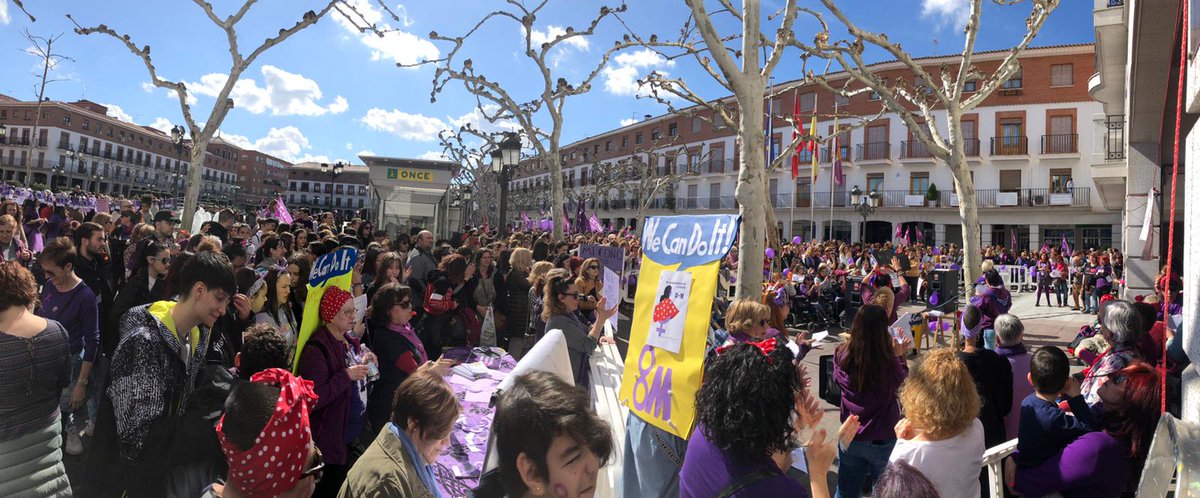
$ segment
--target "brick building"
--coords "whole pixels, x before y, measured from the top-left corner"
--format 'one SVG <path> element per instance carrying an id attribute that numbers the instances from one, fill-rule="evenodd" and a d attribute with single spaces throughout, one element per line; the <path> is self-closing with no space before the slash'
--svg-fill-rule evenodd
<path id="1" fill-rule="evenodd" d="M 305 162 L 293 165 L 288 171 L 288 185 L 286 195 L 286 203 L 289 208 L 307 207 L 314 213 L 329 211 L 336 212 L 343 220 L 359 216 L 369 205 L 368 168 L 363 165 L 347 165 L 335 179 L 331 172 L 322 172 L 320 163 Z"/>

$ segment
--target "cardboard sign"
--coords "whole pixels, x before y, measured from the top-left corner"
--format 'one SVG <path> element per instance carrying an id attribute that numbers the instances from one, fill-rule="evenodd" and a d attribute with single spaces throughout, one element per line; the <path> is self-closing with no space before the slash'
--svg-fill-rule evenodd
<path id="1" fill-rule="evenodd" d="M 603 245 L 583 244 L 578 247 L 578 256 L 583 259 L 596 258 L 600 261 L 602 267 L 601 278 L 603 283 L 602 294 L 610 307 L 620 302 L 620 288 L 619 283 L 623 272 L 625 254 L 623 248 Z M 609 322 L 615 331 L 617 327 L 618 314 L 614 313 Z"/>
<path id="2" fill-rule="evenodd" d="M 333 285 L 351 293 L 352 281 L 352 274 L 358 255 L 358 249 L 344 248 L 317 258 L 310 273 L 309 280 L 307 286 L 308 292 L 300 327 L 295 355 L 293 362 L 293 372 L 297 372 L 302 349 L 312 335 L 321 325 L 319 314 L 320 302 L 326 290 Z"/>
<path id="3" fill-rule="evenodd" d="M 690 436 L 695 420 L 695 398 L 701 384 L 712 303 L 715 295 L 720 261 L 726 254 L 736 239 L 740 217 L 735 215 L 648 217 L 642 237 L 643 255 L 636 293 L 629 347 L 620 393 L 621 402 L 646 422 L 684 439 Z"/>

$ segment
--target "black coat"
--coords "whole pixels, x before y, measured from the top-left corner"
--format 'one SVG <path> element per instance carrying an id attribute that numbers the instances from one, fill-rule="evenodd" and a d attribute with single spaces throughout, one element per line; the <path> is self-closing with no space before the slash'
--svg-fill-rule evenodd
<path id="1" fill-rule="evenodd" d="M 74 266 L 75 274 L 99 297 L 98 310 L 100 319 L 100 337 L 102 350 L 106 355 L 111 354 L 116 347 L 119 340 L 117 320 L 111 318 L 111 313 L 114 303 L 114 292 L 109 279 L 110 271 L 106 260 L 99 259 L 89 260 L 83 257 L 78 257 Z"/>
<path id="2" fill-rule="evenodd" d="M 165 279 L 158 279 L 155 283 L 153 289 L 149 288 L 149 278 L 147 272 L 143 269 L 126 281 L 116 295 L 109 318 L 114 323 L 120 323 L 120 319 L 126 312 L 135 307 L 166 299 L 166 284 Z"/>

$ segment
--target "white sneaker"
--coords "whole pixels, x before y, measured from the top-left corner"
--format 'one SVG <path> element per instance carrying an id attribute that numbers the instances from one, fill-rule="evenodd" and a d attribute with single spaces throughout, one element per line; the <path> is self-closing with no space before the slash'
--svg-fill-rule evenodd
<path id="1" fill-rule="evenodd" d="M 95 427 L 93 421 L 89 421 L 86 425 L 81 434 L 81 436 L 91 437 L 94 435 L 94 431 Z"/>
<path id="2" fill-rule="evenodd" d="M 68 433 L 65 448 L 66 452 L 71 455 L 79 455 L 83 453 L 83 444 L 78 432 L 72 430 Z"/>

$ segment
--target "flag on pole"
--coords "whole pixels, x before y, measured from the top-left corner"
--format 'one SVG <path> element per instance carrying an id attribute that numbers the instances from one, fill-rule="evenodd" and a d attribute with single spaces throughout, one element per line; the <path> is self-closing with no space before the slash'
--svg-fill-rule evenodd
<path id="1" fill-rule="evenodd" d="M 817 134 L 817 117 L 815 113 L 815 105 L 814 108 L 814 114 L 812 117 L 810 127 L 810 131 L 813 135 L 813 139 L 808 142 L 806 149 L 812 152 L 811 157 L 811 169 L 812 179 L 815 185 L 817 177 L 818 154 L 816 154 Z"/>
<path id="2" fill-rule="evenodd" d="M 895 226 L 893 238 L 896 239 L 900 239 L 902 235 L 902 225 L 898 224 Z"/>
<path id="3" fill-rule="evenodd" d="M 1016 232 L 1017 231 L 1014 230 L 1010 231 L 1010 235 L 1011 249 L 1016 250 L 1018 245 L 1018 241 Z"/>
<path id="4" fill-rule="evenodd" d="M 289 225 L 293 223 L 293 219 L 281 196 L 277 196 L 275 207 L 275 217 L 279 222 L 281 224 L 287 224 Z"/>
<path id="5" fill-rule="evenodd" d="M 920 229 L 916 230 L 916 236 L 918 243 L 923 243 L 925 242 L 925 238 L 923 229 Z"/>
<path id="6" fill-rule="evenodd" d="M 833 124 L 833 140 L 830 151 L 833 156 L 833 181 L 838 186 L 843 186 L 845 181 L 843 170 L 842 158 L 840 153 L 839 138 L 840 136 L 836 114 L 836 105 L 835 108 L 835 118 Z"/>
<path id="7" fill-rule="evenodd" d="M 774 99 L 769 99 L 768 102 L 766 117 L 767 122 L 766 129 L 766 148 L 765 155 L 768 169 L 774 158 L 774 151 L 773 144 L 774 140 L 773 133 L 773 103 Z"/>
<path id="8" fill-rule="evenodd" d="M 799 136 L 804 134 L 803 123 L 799 117 L 800 110 L 799 95 L 799 90 L 795 92 L 793 114 L 792 116 L 794 125 L 792 136 L 792 143 L 797 142 Z M 792 153 L 791 160 L 791 176 L 793 180 L 797 179 L 800 173 L 799 169 L 800 161 L 799 154 L 801 150 L 801 146 L 797 145 Z"/>
<path id="9" fill-rule="evenodd" d="M 595 232 L 603 232 L 603 227 L 601 223 L 594 213 L 589 217 L 589 227 L 590 231 Z"/>
<path id="10" fill-rule="evenodd" d="M 564 234 L 567 233 L 571 233 L 571 228 L 572 228 L 567 215 L 567 208 L 565 204 L 562 207 L 562 217 L 561 221 L 563 229 Z"/>
<path id="11" fill-rule="evenodd" d="M 586 216 L 584 202 L 577 202 L 578 207 L 575 222 L 575 226 L 574 228 L 577 233 L 582 233 L 588 230 L 588 220 Z"/>
<path id="12" fill-rule="evenodd" d="M 1044 242 L 1043 245 L 1040 250 L 1041 253 L 1048 253 L 1049 251 L 1049 247 L 1047 242 Z"/>
<path id="13" fill-rule="evenodd" d="M 1061 243 L 1061 247 L 1063 255 L 1066 255 L 1070 253 L 1070 248 L 1064 235 L 1062 238 Z"/>

